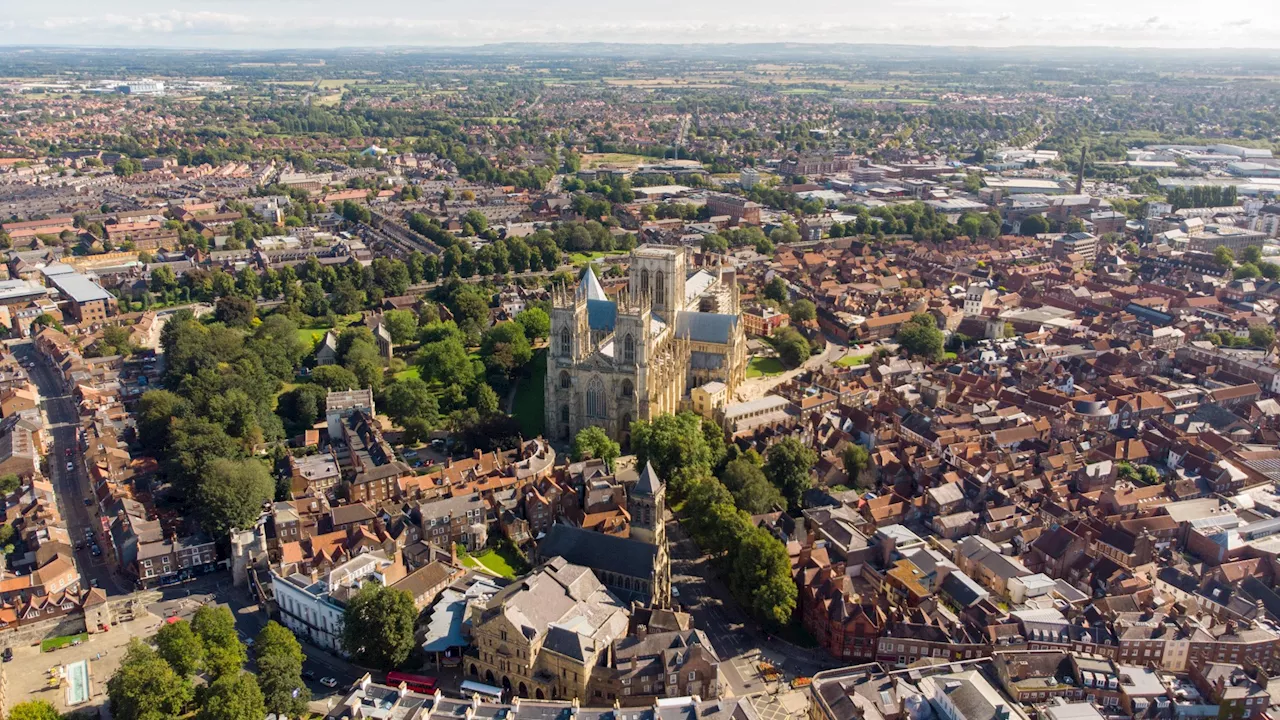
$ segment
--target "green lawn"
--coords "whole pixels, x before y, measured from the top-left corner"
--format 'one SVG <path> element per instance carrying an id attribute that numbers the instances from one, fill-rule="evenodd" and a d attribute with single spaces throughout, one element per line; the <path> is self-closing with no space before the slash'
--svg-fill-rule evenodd
<path id="1" fill-rule="evenodd" d="M 328 327 L 324 329 L 297 329 L 298 337 L 306 344 L 309 349 L 314 349 L 317 344 L 328 331 Z"/>
<path id="2" fill-rule="evenodd" d="M 80 634 L 50 638 L 46 639 L 41 642 L 41 652 L 47 652 L 69 646 L 78 641 L 82 642 L 86 641 L 88 637 L 88 633 L 80 633 Z"/>
<path id="3" fill-rule="evenodd" d="M 465 567 L 472 568 L 483 567 L 492 573 L 508 579 L 513 579 L 527 571 L 529 564 L 508 545 L 502 545 L 496 548 L 488 548 L 475 555 L 467 554 L 458 554 Z"/>
<path id="4" fill-rule="evenodd" d="M 394 380 L 403 380 L 411 378 L 421 378 L 420 367 L 415 364 L 411 364 L 404 370 L 394 374 Z"/>
<path id="5" fill-rule="evenodd" d="M 604 257 L 615 253 L 600 251 L 594 251 L 592 252 L 577 252 L 570 254 L 570 263 L 576 267 L 582 267 L 589 263 L 594 262 Z"/>
<path id="6" fill-rule="evenodd" d="M 545 402 L 544 387 L 546 373 L 547 357 L 547 349 L 538 349 L 530 365 L 531 369 L 529 377 L 521 378 L 515 394 L 512 414 L 520 424 L 522 434 L 527 438 L 539 437 L 543 434 Z"/>
<path id="7" fill-rule="evenodd" d="M 749 378 L 765 376 L 775 376 L 780 374 L 784 371 L 784 367 L 779 359 L 775 357 L 753 357 L 746 370 L 746 377 Z"/>
<path id="8" fill-rule="evenodd" d="M 834 363 L 839 367 L 850 367 L 866 363 L 871 356 L 868 352 L 867 354 L 857 355 L 847 355 Z"/>

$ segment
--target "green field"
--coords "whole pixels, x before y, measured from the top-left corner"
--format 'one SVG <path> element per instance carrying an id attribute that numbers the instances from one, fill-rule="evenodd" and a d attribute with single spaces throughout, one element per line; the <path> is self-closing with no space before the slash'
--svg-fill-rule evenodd
<path id="1" fill-rule="evenodd" d="M 746 370 L 746 378 L 780 375 L 785 369 L 779 359 L 774 357 L 753 357 Z"/>
<path id="2" fill-rule="evenodd" d="M 633 167 L 648 162 L 656 162 L 654 158 L 625 153 L 592 153 L 582 155 L 581 167 L 585 169 L 591 169 L 602 166 L 628 166 Z"/>
<path id="3" fill-rule="evenodd" d="M 536 350 L 530 365 L 531 370 L 529 377 L 520 379 L 513 402 L 513 415 L 519 423 L 524 437 L 529 438 L 537 437 L 543 434 L 545 404 L 544 389 L 547 361 L 547 354 L 545 349 Z"/>
<path id="4" fill-rule="evenodd" d="M 856 355 L 847 355 L 834 363 L 838 367 L 850 367 L 866 363 L 871 356 L 869 352 L 868 354 Z"/>

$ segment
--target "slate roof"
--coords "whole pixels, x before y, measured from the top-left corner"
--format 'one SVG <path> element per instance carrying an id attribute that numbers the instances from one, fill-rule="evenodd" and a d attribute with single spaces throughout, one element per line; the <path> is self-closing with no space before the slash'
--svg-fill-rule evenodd
<path id="1" fill-rule="evenodd" d="M 695 312 L 684 312 L 677 315 L 677 334 L 682 337 L 686 337 L 695 342 L 702 342 L 722 344 L 728 344 L 739 319 L 737 315 Z"/>
<path id="2" fill-rule="evenodd" d="M 616 323 L 617 309 L 615 302 L 604 299 L 587 299 L 588 324 L 592 330 L 612 331 Z"/>
<path id="3" fill-rule="evenodd" d="M 567 525 L 553 525 L 538 546 L 538 553 L 545 558 L 560 556 L 570 563 L 592 569 L 604 570 L 625 576 L 646 579 L 652 576 L 658 547 L 644 542 L 607 535 Z"/>
<path id="4" fill-rule="evenodd" d="M 662 482 L 658 477 L 651 464 L 647 462 L 641 473 L 637 482 L 633 490 L 633 495 L 651 497 L 657 494 L 662 486 Z"/>

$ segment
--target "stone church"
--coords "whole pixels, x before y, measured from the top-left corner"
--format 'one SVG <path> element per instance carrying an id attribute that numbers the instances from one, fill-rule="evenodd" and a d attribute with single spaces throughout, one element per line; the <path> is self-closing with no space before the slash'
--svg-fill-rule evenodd
<path id="1" fill-rule="evenodd" d="M 689 269 L 684 247 L 643 245 L 631 252 L 627 289 L 614 300 L 607 296 L 590 266 L 575 289 L 559 288 L 553 294 L 550 342 L 545 390 L 545 434 L 553 439 L 570 440 L 583 428 L 597 425 L 626 447 L 632 422 L 679 411 L 687 401 L 688 390 L 710 382 L 725 383 L 729 397 L 746 376 L 746 340 L 740 312 L 736 271 L 729 265 Z"/>

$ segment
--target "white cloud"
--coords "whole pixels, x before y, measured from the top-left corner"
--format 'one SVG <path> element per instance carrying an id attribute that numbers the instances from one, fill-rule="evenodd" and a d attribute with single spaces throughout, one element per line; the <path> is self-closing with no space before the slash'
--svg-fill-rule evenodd
<path id="1" fill-rule="evenodd" d="M 1041 45 L 1150 47 L 1280 47 L 1280 19 L 1275 12 L 1245 5 L 1254 15 L 1207 18 L 1199 0 L 1078 0 L 1067 13 L 1056 0 L 1025 0 L 1012 12 L 1008 6 L 958 4 L 950 0 L 811 0 L 802 7 L 762 0 L 654 0 L 642 4 L 589 2 L 585 0 L 491 0 L 482 5 L 432 0 L 387 0 L 368 7 L 335 0 L 278 0 L 268 3 L 245 0 L 191 0 L 180 10 L 159 0 L 113 0 L 105 13 L 97 0 L 63 0 L 49 9 L 28 1 L 10 11 L 8 44 L 149 45 L 183 47 L 304 47 L 473 44 L 504 41 L 707 42 L 846 42 L 992 46 Z"/>

